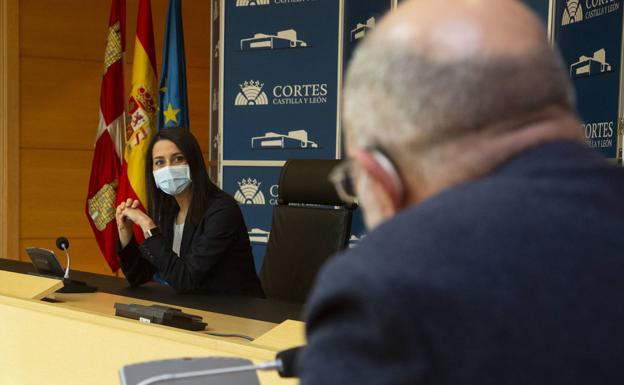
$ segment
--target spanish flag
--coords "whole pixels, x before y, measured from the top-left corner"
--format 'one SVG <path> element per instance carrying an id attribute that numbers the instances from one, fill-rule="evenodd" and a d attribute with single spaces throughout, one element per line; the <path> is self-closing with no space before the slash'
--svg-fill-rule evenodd
<path id="1" fill-rule="evenodd" d="M 117 252 L 117 245 L 118 235 L 115 220 L 115 206 L 117 189 L 121 172 L 121 156 L 124 145 L 125 114 L 124 77 L 125 29 L 125 16 L 126 5 L 125 0 L 112 0 L 104 59 L 104 68 L 101 86 L 99 126 L 97 132 L 86 205 L 86 214 L 100 249 L 112 271 L 117 271 L 119 267 Z"/>
<path id="2" fill-rule="evenodd" d="M 139 0 L 138 14 L 132 77 L 132 87 L 128 105 L 130 118 L 126 131 L 126 142 L 121 176 L 117 198 L 117 204 L 128 199 L 138 199 L 141 203 L 141 208 L 144 212 L 147 205 L 147 199 L 145 173 L 146 152 L 150 141 L 157 127 L 158 86 L 156 72 L 155 48 L 150 0 Z M 135 225 L 134 230 L 135 238 L 138 242 L 142 242 L 144 238 L 141 229 Z"/>

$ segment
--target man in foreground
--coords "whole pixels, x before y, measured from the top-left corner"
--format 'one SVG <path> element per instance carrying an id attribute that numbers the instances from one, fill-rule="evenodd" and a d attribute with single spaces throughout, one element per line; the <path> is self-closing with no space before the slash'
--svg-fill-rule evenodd
<path id="1" fill-rule="evenodd" d="M 351 177 L 370 233 L 357 247 L 331 260 L 322 271 L 307 306 L 308 346 L 297 361 L 303 384 L 549 384 L 623 384 L 624 312 L 620 297 L 624 291 L 624 174 L 584 145 L 568 76 L 558 55 L 550 48 L 543 26 L 525 6 L 513 0 L 412 0 L 388 16 L 357 50 L 347 75 L 344 108 L 346 146 L 351 162 L 342 169 L 344 178 Z"/>

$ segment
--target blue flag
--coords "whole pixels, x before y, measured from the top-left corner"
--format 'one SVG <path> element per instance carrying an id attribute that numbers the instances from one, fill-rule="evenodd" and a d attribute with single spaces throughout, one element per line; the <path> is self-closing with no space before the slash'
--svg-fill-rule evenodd
<path id="1" fill-rule="evenodd" d="M 181 0 L 170 0 L 165 33 L 163 53 L 162 70 L 160 80 L 160 94 L 159 103 L 158 126 L 158 130 L 168 127 L 176 127 L 190 128 L 188 109 L 185 56 L 183 28 L 181 9 Z"/>

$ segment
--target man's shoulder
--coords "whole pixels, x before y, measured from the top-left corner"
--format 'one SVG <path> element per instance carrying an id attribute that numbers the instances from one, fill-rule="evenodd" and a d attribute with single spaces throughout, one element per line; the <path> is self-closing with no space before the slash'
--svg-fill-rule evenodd
<path id="1" fill-rule="evenodd" d="M 406 209 L 380 225 L 365 236 L 355 246 L 331 259 L 325 270 L 336 271 L 339 276 L 344 270 L 350 274 L 379 276 L 379 272 L 393 266 L 408 263 L 410 267 L 422 262 L 425 257 L 433 252 L 439 253 L 449 241 L 469 238 L 464 229 L 474 225 L 475 215 L 480 215 L 492 204 L 493 194 L 489 192 L 494 188 L 480 183 L 471 183 L 442 193 L 418 205 Z M 497 215 L 496 220 L 501 220 Z"/>
<path id="2" fill-rule="evenodd" d="M 483 180 L 463 184 L 445 191 L 417 205 L 407 208 L 386 222 L 382 224 L 364 238 L 358 251 L 365 254 L 369 248 L 380 250 L 385 254 L 392 254 L 395 250 L 399 249 L 405 252 L 411 247 L 422 252 L 425 247 L 444 247 L 444 240 L 455 239 L 468 239 L 470 234 L 464 231 L 474 226 L 477 221 L 482 226 L 488 226 L 507 221 L 506 216 L 519 209 L 524 199 L 520 196 L 513 196 L 518 190 L 515 181 L 503 182 L 496 180 Z M 493 210 L 497 210 L 495 215 L 489 215 Z"/>
<path id="3" fill-rule="evenodd" d="M 362 239 L 357 246 L 332 260 L 326 269 L 336 271 L 337 276 L 344 272 L 360 274 L 362 269 L 371 272 L 372 279 L 388 279 L 383 275 L 422 274 L 424 280 L 440 271 L 447 271 L 448 266 L 470 272 L 471 268 L 465 261 L 479 255 L 478 264 L 499 263 L 498 253 L 512 248 L 523 249 L 527 238 L 531 238 L 536 246 L 543 239 L 543 232 L 559 228 L 573 235 L 581 233 L 582 224 L 575 220 L 587 199 L 593 200 L 596 218 L 613 210 L 611 204 L 618 191 L 624 195 L 624 188 L 615 188 L 608 192 L 608 178 L 597 178 L 604 180 L 605 189 L 593 192 L 587 184 L 588 180 L 578 180 L 574 177 L 535 177 L 531 175 L 494 175 L 453 187 L 415 206 L 408 208 L 375 229 Z"/>

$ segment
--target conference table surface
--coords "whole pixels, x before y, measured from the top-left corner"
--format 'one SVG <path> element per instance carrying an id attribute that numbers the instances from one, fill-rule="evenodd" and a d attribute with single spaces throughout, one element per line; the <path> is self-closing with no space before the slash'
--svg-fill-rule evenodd
<path id="1" fill-rule="evenodd" d="M 236 296 L 209 294 L 177 294 L 168 286 L 156 283 L 148 283 L 138 287 L 130 287 L 127 281 L 123 278 L 79 271 L 71 271 L 70 278 L 76 280 L 83 281 L 90 285 L 98 288 L 97 292 L 110 294 L 115 296 L 124 297 L 124 303 L 129 299 L 143 300 L 139 303 L 155 302 L 193 309 L 274 323 L 280 323 L 286 320 L 302 320 L 303 305 L 296 303 L 271 299 L 265 299 Z M 35 272 L 34 266 L 30 263 L 0 258 L 0 270 L 3 270 L 26 274 Z"/>
<path id="2" fill-rule="evenodd" d="M 30 264 L 12 260 L 0 259 L 0 312 L 2 316 L 0 360 L 0 383 L 10 383 L 22 385 L 47 384 L 51 385 L 78 384 L 106 385 L 119 383 L 119 370 L 126 365 L 192 357 L 204 358 L 216 363 L 225 357 L 249 359 L 256 363 L 274 359 L 276 352 L 305 344 L 304 323 L 291 319 L 300 317 L 302 306 L 291 303 L 261 299 L 204 295 L 175 295 L 170 288 L 155 284 L 149 284 L 140 288 L 130 288 L 124 279 L 83 272 L 74 272 L 71 278 L 99 287 L 95 293 L 58 293 L 60 280 L 25 274 L 34 271 Z M 178 308 L 187 313 L 200 316 L 208 324 L 205 330 L 191 331 L 137 321 L 115 316 L 114 303 L 161 304 Z M 261 385 L 297 385 L 297 380 L 280 378 L 275 371 L 257 372 Z"/>
<path id="3" fill-rule="evenodd" d="M 0 374 L 0 384 L 10 379 L 11 383 L 27 385 L 45 383 L 54 385 L 68 383 L 66 373 L 71 373 L 69 383 L 90 383 L 95 385 L 117 383 L 117 371 L 126 364 L 181 357 L 245 357 L 257 363 L 272 359 L 278 351 L 305 344 L 304 324 L 300 321 L 303 305 L 282 301 L 222 295 L 176 294 L 169 287 L 153 283 L 134 288 L 130 287 L 125 279 L 74 270 L 70 277 L 98 288 L 95 293 L 55 293 L 57 286 L 53 280 L 41 278 L 33 288 L 38 294 L 40 284 L 47 284 L 50 288 L 42 301 L 39 296 L 0 293 L 0 307 L 4 313 L 0 336 L 3 340 L 0 357 L 8 363 L 11 369 Z M 146 325 L 141 322 L 115 316 L 114 303 L 132 303 L 146 305 L 157 303 L 178 308 L 187 313 L 200 316 L 208 324 L 205 330 L 194 332 L 157 325 Z M 28 281 L 38 281 L 25 275 L 34 272 L 33 264 L 0 258 L 0 275 L 12 282 L 21 278 L 20 289 L 27 289 Z M 297 381 L 279 378 L 275 372 L 257 372 L 261 384 L 295 385 Z M 58 335 L 72 336 L 58 343 Z M 55 359 L 68 354 L 72 357 L 68 360 Z M 42 352 L 33 362 L 32 357 L 33 352 Z"/>

